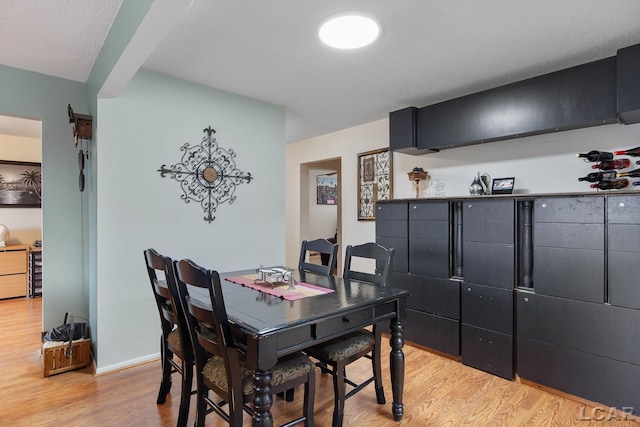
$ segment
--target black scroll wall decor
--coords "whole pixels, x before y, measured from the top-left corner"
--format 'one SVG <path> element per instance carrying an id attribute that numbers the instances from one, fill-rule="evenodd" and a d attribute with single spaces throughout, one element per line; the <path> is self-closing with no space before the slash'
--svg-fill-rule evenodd
<path id="1" fill-rule="evenodd" d="M 215 130 L 210 126 L 202 131 L 206 134 L 199 145 L 193 146 L 188 143 L 183 144 L 180 149 L 183 153 L 180 162 L 167 167 L 164 163 L 159 170 L 161 177 L 169 176 L 180 184 L 183 194 L 179 197 L 187 203 L 199 202 L 205 213 L 204 220 L 210 223 L 215 219 L 213 213 L 217 211 L 220 204 L 227 203 L 232 204 L 236 199 L 235 191 L 237 186 L 244 182 L 249 183 L 253 178 L 251 174 L 243 172 L 236 167 L 235 159 L 237 155 L 233 149 L 226 149 L 219 146 L 214 136 Z"/>

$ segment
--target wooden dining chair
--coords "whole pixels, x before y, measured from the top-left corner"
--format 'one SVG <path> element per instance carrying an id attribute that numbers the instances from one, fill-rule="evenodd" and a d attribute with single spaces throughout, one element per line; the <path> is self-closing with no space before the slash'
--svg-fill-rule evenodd
<path id="1" fill-rule="evenodd" d="M 178 372 L 181 376 L 181 395 L 177 426 L 182 427 L 187 425 L 192 390 L 194 357 L 187 323 L 177 290 L 174 268 L 171 258 L 163 256 L 153 249 L 146 249 L 144 253 L 148 274 L 160 316 L 162 333 L 161 338 L 161 348 L 162 380 L 157 400 L 158 405 L 164 403 L 172 385 L 172 373 Z M 179 363 L 174 359 L 174 355 L 180 359 Z"/>
<path id="2" fill-rule="evenodd" d="M 317 239 L 311 241 L 303 240 L 301 247 L 298 266 L 298 270 L 311 272 L 322 275 L 331 275 L 335 270 L 337 263 L 338 243 L 332 243 L 326 239 Z M 310 252 L 316 252 L 320 254 L 325 254 L 328 258 L 327 265 L 321 265 L 307 262 L 307 254 Z"/>
<path id="3" fill-rule="evenodd" d="M 218 272 L 205 269 L 188 260 L 183 260 L 176 263 L 178 293 L 185 307 L 189 329 L 194 346 L 197 389 L 197 410 L 196 427 L 203 427 L 206 415 L 213 410 L 232 426 L 239 427 L 243 425 L 243 411 L 253 415 L 253 409 L 247 404 L 253 400 L 254 392 L 252 379 L 253 371 L 248 365 L 245 357 L 232 333 L 225 306 Z M 303 415 L 285 425 L 290 425 L 303 421 L 306 426 L 314 426 L 315 370 L 315 364 L 303 353 L 294 353 L 279 359 L 272 371 L 271 394 L 277 394 L 304 383 Z M 211 304 L 205 304 L 193 298 L 189 291 L 189 286 L 207 289 Z M 212 390 L 221 400 L 216 402 L 209 394 Z M 224 405 L 228 405 L 228 411 L 225 411 Z"/>
<path id="4" fill-rule="evenodd" d="M 380 350 L 381 346 L 381 325 L 374 324 L 371 332 L 367 329 L 361 329 L 310 348 L 306 350 L 307 354 L 318 360 L 323 373 L 329 373 L 333 376 L 334 390 L 334 408 L 332 426 L 337 427 L 342 426 L 345 402 L 348 398 L 360 391 L 370 383 L 374 382 L 377 401 L 380 405 L 386 402 L 382 383 Z M 347 246 L 346 250 L 343 277 L 345 281 L 353 280 L 364 281 L 381 286 L 387 286 L 389 280 L 395 254 L 395 248 L 387 249 L 375 243 L 367 243 L 356 246 Z M 371 358 L 373 375 L 359 384 L 346 377 L 346 366 L 363 357 Z M 352 269 L 352 258 L 376 259 L 376 273 L 363 272 Z M 346 384 L 354 387 L 346 394 Z"/>

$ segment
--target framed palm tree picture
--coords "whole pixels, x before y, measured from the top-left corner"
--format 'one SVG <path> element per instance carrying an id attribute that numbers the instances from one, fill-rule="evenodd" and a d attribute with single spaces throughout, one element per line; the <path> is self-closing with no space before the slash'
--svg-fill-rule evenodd
<path id="1" fill-rule="evenodd" d="M 0 207 L 41 207 L 42 195 L 42 189 L 41 163 L 9 161 L 0 160 Z"/>

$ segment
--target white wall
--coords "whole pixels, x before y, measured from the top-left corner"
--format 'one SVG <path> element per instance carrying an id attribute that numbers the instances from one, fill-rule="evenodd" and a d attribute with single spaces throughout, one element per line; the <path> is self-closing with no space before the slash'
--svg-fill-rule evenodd
<path id="1" fill-rule="evenodd" d="M 4 224 L 9 228 L 10 234 L 10 240 L 6 243 L 11 245 L 22 244 L 33 245 L 34 241 L 42 239 L 42 208 L 19 208 L 0 208 L 0 224 Z M 0 134 L 0 160 L 18 161 L 42 163 L 42 151 L 41 140 L 38 138 L 31 138 Z"/>
<path id="2" fill-rule="evenodd" d="M 357 154 L 388 146 L 388 121 L 385 119 L 364 125 L 286 145 L 286 255 L 287 265 L 297 265 L 302 237 L 307 230 L 306 217 L 308 212 L 299 213 L 309 205 L 309 198 L 315 199 L 315 192 L 310 193 L 309 180 L 316 180 L 303 165 L 310 163 L 336 158 L 341 160 L 341 171 L 338 175 L 339 182 L 338 207 L 341 217 L 339 218 L 341 233 L 339 237 L 341 260 L 344 256 L 344 248 L 350 244 L 358 244 L 373 240 L 375 235 L 375 221 L 357 221 Z M 337 269 L 341 269 L 340 261 Z"/>
<path id="3" fill-rule="evenodd" d="M 97 371 L 101 373 L 157 356 L 159 349 L 160 323 L 144 264 L 143 250 L 152 247 L 174 259 L 189 258 L 205 267 L 225 271 L 284 262 L 284 141 L 284 111 L 281 107 L 140 70 L 118 98 L 98 100 L 97 185 L 97 300 L 98 332 Z M 240 170 L 251 173 L 255 180 L 238 185 L 234 204 L 221 204 L 212 223 L 205 222 L 203 209 L 196 202 L 186 203 L 179 197 L 183 194 L 178 182 L 168 177 L 162 178 L 157 170 L 164 164 L 170 166 L 181 161 L 183 144 L 199 145 L 208 126 L 213 126 L 219 146 L 236 151 L 236 165 Z"/>
<path id="4" fill-rule="evenodd" d="M 469 196 L 468 190 L 476 171 L 485 172 L 494 178 L 516 176 L 515 193 L 534 193 L 593 192 L 587 184 L 576 179 L 592 171 L 589 164 L 575 157 L 575 153 L 593 150 L 614 150 L 640 146 L 640 124 L 626 125 L 609 125 L 446 150 L 428 155 L 414 156 L 395 153 L 393 157 L 394 183 L 394 198 L 415 198 L 415 188 L 406 173 L 415 167 L 422 167 L 435 179 L 443 180 L 445 187 L 445 197 Z M 374 222 L 357 221 L 356 209 L 357 169 L 357 153 L 388 146 L 388 120 L 384 119 L 360 126 L 287 145 L 287 262 L 292 266 L 299 252 L 300 232 L 306 228 L 300 214 L 306 203 L 300 185 L 307 193 L 306 178 L 301 164 L 338 156 L 342 159 L 341 201 L 338 207 L 342 212 L 342 240 L 340 248 L 343 253 L 346 245 L 375 240 Z M 634 164 L 629 170 L 640 167 Z"/>
<path id="5" fill-rule="evenodd" d="M 514 193 L 525 194 L 580 192 L 594 192 L 586 182 L 580 182 L 576 179 L 594 171 L 589 163 L 575 157 L 575 153 L 593 150 L 610 151 L 640 146 L 640 124 L 630 125 L 614 124 L 489 143 L 447 150 L 426 155 L 413 156 L 394 153 L 395 198 L 414 198 L 415 194 L 413 185 L 408 179 L 407 172 L 417 166 L 427 170 L 432 178 L 445 182 L 445 196 L 469 196 L 468 188 L 477 172 L 486 172 L 493 178 L 516 176 Z M 631 170 L 640 166 L 632 165 Z"/>

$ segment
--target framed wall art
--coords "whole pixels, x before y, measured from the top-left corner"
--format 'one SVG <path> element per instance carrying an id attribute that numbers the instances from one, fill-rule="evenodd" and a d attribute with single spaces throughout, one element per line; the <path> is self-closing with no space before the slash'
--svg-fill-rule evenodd
<path id="1" fill-rule="evenodd" d="M 386 148 L 358 154 L 358 184 L 357 188 L 358 202 L 358 220 L 375 220 L 375 205 L 378 200 L 382 200 L 391 199 L 393 194 L 392 178 L 393 174 L 392 165 L 392 153 Z"/>
<path id="2" fill-rule="evenodd" d="M 42 189 L 41 164 L 39 163 L 12 161 L 6 161 L 0 160 L 0 207 L 33 207 L 40 208 L 42 199 Z"/>
<path id="3" fill-rule="evenodd" d="M 316 175 L 317 204 L 322 205 L 337 205 L 337 173 L 322 175 Z"/>

